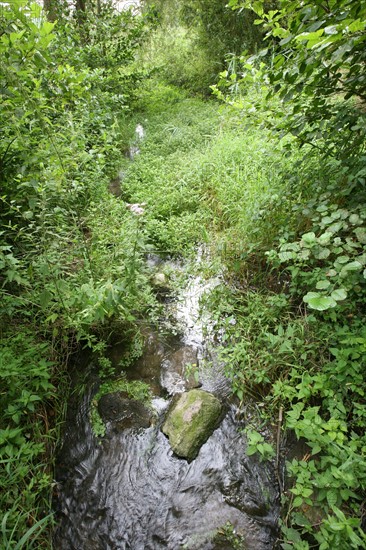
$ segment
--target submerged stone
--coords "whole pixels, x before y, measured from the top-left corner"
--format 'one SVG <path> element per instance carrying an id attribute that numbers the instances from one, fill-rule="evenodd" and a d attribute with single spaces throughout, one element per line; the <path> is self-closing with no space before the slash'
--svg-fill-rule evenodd
<path id="1" fill-rule="evenodd" d="M 162 362 L 160 380 L 162 387 L 171 395 L 184 392 L 194 388 L 200 387 L 201 384 L 196 379 L 194 375 L 198 368 L 197 349 L 190 346 L 184 346 L 172 353 Z"/>
<path id="2" fill-rule="evenodd" d="M 147 428 L 151 425 L 152 417 L 151 411 L 140 401 L 129 398 L 125 392 L 116 392 L 112 393 L 106 394 L 99 399 L 98 406 L 99 413 L 104 422 L 113 422 L 114 427 L 119 430 L 122 430 L 132 428 Z"/>
<path id="3" fill-rule="evenodd" d="M 171 290 L 169 281 L 167 276 L 162 272 L 157 272 L 152 276 L 151 281 L 157 293 L 163 295 L 163 296 L 167 295 L 170 291 Z"/>
<path id="4" fill-rule="evenodd" d="M 169 412 L 165 422 L 162 428 L 163 433 L 168 436 L 173 451 L 179 456 L 191 460 L 196 457 L 201 447 L 208 439 L 215 429 L 222 410 L 221 402 L 211 394 L 201 390 L 194 389 L 188 392 L 183 393 L 175 403 Z"/>

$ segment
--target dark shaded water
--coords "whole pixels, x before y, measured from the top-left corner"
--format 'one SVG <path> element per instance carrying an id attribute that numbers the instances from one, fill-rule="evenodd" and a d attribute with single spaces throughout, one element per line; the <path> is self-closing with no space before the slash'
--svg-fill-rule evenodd
<path id="1" fill-rule="evenodd" d="M 110 549 L 176 549 L 180 548 L 201 549 L 220 548 L 211 541 L 215 531 L 229 521 L 246 538 L 247 549 L 259 549 L 272 548 L 277 519 L 274 504 L 277 496 L 270 473 L 262 466 L 245 456 L 245 441 L 237 432 L 238 423 L 235 419 L 235 413 L 232 408 L 227 414 L 221 425 L 202 448 L 197 458 L 191 463 L 175 457 L 165 436 L 155 427 L 140 431 L 128 430 L 119 434 L 112 434 L 99 445 L 90 445 L 91 434 L 79 432 L 78 437 L 86 442 L 70 449 L 74 464 L 69 461 L 60 501 L 62 511 L 61 522 L 56 538 L 56 548 L 93 550 Z"/>
<path id="2" fill-rule="evenodd" d="M 228 400 L 228 386 L 216 362 L 214 353 L 203 337 L 197 308 L 200 294 L 200 279 L 195 279 L 188 287 L 178 309 L 177 318 L 185 327 L 179 341 L 168 345 L 159 334 L 147 330 L 145 334 L 146 345 L 144 355 L 129 372 L 131 377 L 149 382 L 154 393 L 156 412 L 154 424 L 147 428 L 120 429 L 113 421 L 107 423 L 107 435 L 99 442 L 93 435 L 89 420 L 89 407 L 92 396 L 96 390 L 91 367 L 86 392 L 79 399 L 75 394 L 69 406 L 67 424 L 57 469 L 59 494 L 56 505 L 60 524 L 55 535 L 55 549 L 69 550 L 151 550 L 168 549 L 213 550 L 237 548 L 225 537 L 217 535 L 227 522 L 231 523 L 237 533 L 243 535 L 242 549 L 257 550 L 273 548 L 276 532 L 279 506 L 277 486 L 273 463 L 259 463 L 258 458 L 246 456 L 246 440 L 240 431 L 244 426 L 236 406 Z M 202 447 L 196 459 L 190 463 L 174 455 L 167 439 L 160 430 L 172 394 L 185 390 L 186 381 L 182 373 L 182 363 L 191 362 L 196 357 L 203 364 L 205 359 L 210 358 L 211 370 L 200 368 L 201 388 L 214 393 L 224 402 L 226 412 L 220 425 Z M 118 361 L 119 349 L 110 351 L 113 360 Z"/>

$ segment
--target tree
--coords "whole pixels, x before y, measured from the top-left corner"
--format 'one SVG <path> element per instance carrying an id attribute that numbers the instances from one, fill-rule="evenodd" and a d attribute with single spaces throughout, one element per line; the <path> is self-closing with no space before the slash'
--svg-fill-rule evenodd
<path id="1" fill-rule="evenodd" d="M 229 54 L 239 55 L 244 49 L 252 53 L 261 46 L 263 37 L 262 30 L 254 25 L 255 16 L 252 10 L 243 9 L 235 15 L 225 2 L 221 0 L 185 0 L 181 2 L 181 9 L 182 17 L 189 23 L 198 26 L 200 33 L 201 45 L 209 51 L 214 53 L 223 62 L 226 56 Z"/>
<path id="2" fill-rule="evenodd" d="M 255 70 L 257 79 L 267 86 L 268 97 L 280 96 L 286 108 L 281 114 L 282 120 L 277 120 L 277 127 L 296 135 L 301 143 L 310 143 L 322 148 L 328 154 L 340 159 L 349 166 L 351 161 L 356 163 L 364 149 L 366 130 L 365 104 L 366 98 L 366 79 L 365 74 L 366 52 L 366 5 L 358 0 L 333 0 L 317 1 L 305 0 L 300 4 L 295 0 L 280 0 L 277 9 L 266 11 L 264 1 L 253 2 L 237 0 L 230 0 L 229 5 L 235 9 L 251 9 L 260 18 L 255 21 L 265 30 L 268 49 L 255 56 L 243 58 L 243 71 L 239 82 L 251 81 Z"/>
<path id="3" fill-rule="evenodd" d="M 171 73 L 167 75 L 168 80 L 174 83 L 188 88 L 192 91 L 197 91 L 211 94 L 209 86 L 216 82 L 220 71 L 224 68 L 226 59 L 240 54 L 244 49 L 253 53 L 262 45 L 263 31 L 254 25 L 255 14 L 249 10 L 243 10 L 240 14 L 236 14 L 229 8 L 224 0 L 144 0 L 143 4 L 148 14 L 162 30 L 162 41 L 166 40 L 164 35 L 169 34 L 173 47 L 167 48 L 172 54 L 166 61 L 170 68 Z"/>

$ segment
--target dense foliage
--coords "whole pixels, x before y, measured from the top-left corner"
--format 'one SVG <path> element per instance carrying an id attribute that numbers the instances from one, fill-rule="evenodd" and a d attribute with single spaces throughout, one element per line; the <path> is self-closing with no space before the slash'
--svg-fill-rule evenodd
<path id="1" fill-rule="evenodd" d="M 64 409 L 65 367 L 79 340 L 102 350 L 111 322 L 118 322 L 122 327 L 131 324 L 139 311 L 145 310 L 152 301 L 141 267 L 141 257 L 145 246 L 140 221 L 108 191 L 109 182 L 116 174 L 117 164 L 129 139 L 123 121 L 142 75 L 134 64 L 135 51 L 145 32 L 145 21 L 129 12 L 115 12 L 110 4 L 102 4 L 101 9 L 84 11 L 82 20 L 65 5 L 58 12 L 60 23 L 47 21 L 39 5 L 22 0 L 0 3 L 0 116 L 2 127 L 0 146 L 1 211 L 0 282 L 0 325 L 2 348 L 0 353 L 1 401 L 0 438 L 1 548 L 22 548 L 38 537 L 50 518 L 49 513 L 52 476 L 49 466 L 57 432 L 55 418 Z"/>
<path id="2" fill-rule="evenodd" d="M 357 0 L 330 1 L 325 3 L 305 1 L 300 6 L 295 1 L 283 1 L 278 3 L 277 9 L 265 10 L 265 2 L 242 2 L 231 0 L 230 5 L 237 7 L 241 5 L 252 8 L 259 18 L 255 21 L 266 31 L 267 49 L 262 50 L 258 56 L 242 58 L 243 63 L 239 79 L 242 82 L 255 80 L 266 86 L 267 98 L 276 96 L 282 99 L 282 105 L 275 104 L 277 112 L 273 112 L 276 126 L 283 131 L 290 131 L 302 143 L 316 144 L 326 155 L 341 160 L 342 166 L 353 167 L 352 180 L 346 181 L 348 190 L 365 183 L 364 163 L 365 145 L 365 116 L 366 84 L 364 75 L 366 35 L 366 7 Z"/>
<path id="3" fill-rule="evenodd" d="M 271 11 L 266 10 L 262 2 L 242 2 L 234 0 L 229 3 L 236 8 L 252 8 L 258 17 L 257 23 L 265 29 L 268 48 L 251 57 L 243 56 L 238 62 L 237 72 L 223 72 L 221 86 L 214 91 L 256 124 L 272 129 L 274 139 L 287 135 L 287 149 L 290 156 L 300 144 L 303 158 L 288 172 L 283 174 L 283 185 L 275 205 L 270 205 L 262 218 L 279 217 L 282 221 L 269 248 L 262 236 L 249 243 L 256 257 L 262 257 L 271 273 L 280 280 L 280 291 L 275 297 L 264 297 L 260 302 L 264 317 L 254 342 L 246 317 L 252 310 L 247 300 L 239 298 L 238 307 L 243 320 L 223 354 L 231 363 L 231 376 L 238 377 L 237 392 L 251 386 L 254 393 L 264 384 L 269 392 L 265 399 L 271 410 L 285 410 L 285 428 L 293 430 L 298 438 L 305 442 L 307 451 L 288 465 L 291 482 L 283 495 L 288 509 L 282 524 L 282 548 L 362 548 L 365 543 L 364 525 L 365 471 L 365 387 L 364 378 L 365 368 L 366 214 L 365 171 L 365 40 L 366 12 L 363 4 L 354 0 L 337 2 L 302 2 L 282 1 Z M 268 314 L 273 308 L 277 309 L 276 318 Z"/>
<path id="4" fill-rule="evenodd" d="M 150 67 L 159 68 L 159 73 L 169 83 L 183 87 L 191 92 L 209 95 L 210 91 L 209 87 L 217 81 L 219 73 L 224 67 L 226 59 L 238 55 L 244 50 L 254 52 L 259 47 L 262 37 L 262 32 L 253 23 L 255 16 L 251 11 L 245 10 L 235 15 L 223 0 L 144 0 L 143 5 L 150 8 L 150 14 L 155 17 L 156 31 L 152 36 L 147 49 L 147 57 L 151 59 Z"/>
<path id="5" fill-rule="evenodd" d="M 145 16 L 128 11 L 116 12 L 110 2 L 77 1 L 73 10 L 68 3 L 46 1 L 47 20 L 38 4 L 16 0 L 0 3 L 0 118 L 3 126 L 0 144 L 1 217 L 0 276 L 0 376 L 1 380 L 0 471 L 1 546 L 5 548 L 40 547 L 51 547 L 43 530 L 48 526 L 52 484 L 51 460 L 65 399 L 67 364 L 73 351 L 86 344 L 100 355 L 102 390 L 114 387 L 104 349 L 112 330 L 133 334 L 135 322 L 157 310 L 143 262 L 148 250 L 187 256 L 203 241 L 210 250 L 208 262 L 192 267 L 204 275 L 224 271 L 227 280 L 204 299 L 222 337 L 220 353 L 241 406 L 248 407 L 248 452 L 276 460 L 283 499 L 282 531 L 279 547 L 302 549 L 364 548 L 366 472 L 365 357 L 366 198 L 365 193 L 365 6 L 355 0 L 253 2 L 231 0 L 232 13 L 225 3 L 200 0 L 146 2 Z M 214 91 L 227 106 L 190 97 L 213 84 L 227 54 L 229 63 Z M 285 487 L 279 467 L 282 452 L 294 437 L 303 444 L 294 459 L 288 461 Z M 249 420 L 260 416 L 276 430 L 277 446 Z M 133 128 L 143 121 L 147 137 L 140 143 Z M 131 163 L 127 156 L 128 142 L 142 150 Z M 125 206 L 132 203 L 146 203 L 138 216 Z M 263 34 L 266 48 L 255 54 Z"/>

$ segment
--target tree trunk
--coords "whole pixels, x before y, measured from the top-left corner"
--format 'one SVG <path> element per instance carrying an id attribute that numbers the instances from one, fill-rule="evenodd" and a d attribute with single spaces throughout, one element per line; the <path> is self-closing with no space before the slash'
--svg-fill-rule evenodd
<path id="1" fill-rule="evenodd" d="M 49 21 L 54 22 L 57 18 L 57 0 L 43 0 L 43 7 Z"/>
<path id="2" fill-rule="evenodd" d="M 78 23 L 80 27 L 85 23 L 86 17 L 86 0 L 75 0 L 76 15 Z"/>

